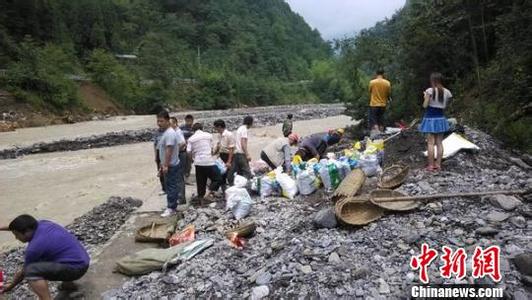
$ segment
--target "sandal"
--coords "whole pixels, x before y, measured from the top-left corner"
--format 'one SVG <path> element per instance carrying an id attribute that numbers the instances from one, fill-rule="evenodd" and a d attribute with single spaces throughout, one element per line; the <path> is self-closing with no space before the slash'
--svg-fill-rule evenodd
<path id="1" fill-rule="evenodd" d="M 425 170 L 429 172 L 433 172 L 436 171 L 436 167 L 431 165 L 429 165 L 425 167 Z"/>

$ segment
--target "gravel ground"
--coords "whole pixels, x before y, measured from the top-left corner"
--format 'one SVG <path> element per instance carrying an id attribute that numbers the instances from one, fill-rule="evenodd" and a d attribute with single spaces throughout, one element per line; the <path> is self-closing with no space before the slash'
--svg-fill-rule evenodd
<path id="1" fill-rule="evenodd" d="M 514 263 L 515 256 L 529 253 L 523 259 L 530 265 L 532 246 L 531 235 L 532 199 L 529 195 L 519 199 L 512 197 L 456 198 L 437 201 L 421 205 L 417 210 L 406 213 L 388 213 L 381 219 L 363 227 L 315 228 L 313 219 L 318 211 L 333 206 L 326 196 L 319 193 L 307 197 L 298 197 L 294 200 L 279 198 L 256 199 L 250 216 L 258 225 L 257 231 L 242 251 L 230 247 L 223 236 L 223 231 L 234 224 L 229 213 L 217 208 L 197 208 L 186 211 L 180 223 L 181 228 L 190 223 L 196 225 L 196 238 L 213 237 L 216 241 L 215 245 L 192 259 L 164 273 L 157 272 L 131 279 L 120 288 L 108 291 L 103 295 L 104 299 L 146 299 L 227 298 L 314 298 L 403 299 L 409 297 L 409 287 L 419 282 L 417 273 L 409 268 L 410 257 L 419 254 L 421 243 L 426 243 L 437 250 L 446 245 L 453 248 L 464 247 L 470 258 L 476 246 L 484 247 L 498 245 L 501 249 L 501 271 L 504 279 L 497 285 L 504 288 L 506 299 L 526 299 L 531 297 L 529 287 L 531 280 Z M 483 149 L 474 153 L 460 153 L 444 162 L 444 171 L 436 174 L 413 168 L 407 181 L 399 190 L 407 194 L 424 194 L 442 192 L 482 191 L 500 189 L 522 189 L 532 187 L 531 171 L 486 134 L 466 128 L 466 137 Z M 439 276 L 440 261 L 429 266 L 430 283 L 491 283 L 486 279 L 472 280 L 469 258 L 467 275 L 465 280 L 446 279 Z M 420 153 L 395 151 L 390 143 L 391 160 L 419 161 Z M 376 178 L 369 178 L 366 184 L 366 191 L 376 184 Z"/>
<path id="2" fill-rule="evenodd" d="M 284 121 L 287 113 L 294 113 L 294 120 L 299 120 L 318 119 L 327 117 L 340 115 L 344 112 L 345 108 L 342 104 L 316 104 L 314 105 L 303 105 L 263 107 L 200 112 L 193 113 L 197 121 L 203 122 L 206 130 L 212 130 L 212 124 L 215 119 L 222 118 L 226 121 L 227 129 L 234 130 L 240 126 L 245 115 L 251 115 L 255 118 L 254 126 L 258 127 L 274 125 Z M 154 133 L 154 128 L 146 128 L 137 130 L 127 130 L 83 137 L 72 139 L 63 139 L 56 141 L 36 143 L 28 146 L 7 148 L 0 151 L 0 159 L 12 159 L 24 155 L 62 151 L 69 151 L 85 149 L 107 147 L 125 144 L 152 141 Z M 185 117 L 181 114 L 172 114 L 177 116 L 181 120 Z"/>
<path id="3" fill-rule="evenodd" d="M 127 198 L 115 197 L 110 197 L 108 201 L 94 208 L 94 209 L 80 217 L 75 219 L 72 224 L 65 226 L 69 231 L 76 235 L 92 256 L 116 233 L 136 209 L 142 205 L 142 201 L 128 197 Z M 6 275 L 11 276 L 23 265 L 24 248 L 19 248 L 0 255 L 1 267 L 4 271 Z M 14 291 L 8 295 L 14 299 L 30 298 L 34 296 L 26 284 L 20 286 Z M 57 283 L 51 283 L 51 290 L 55 293 L 57 287 Z"/>

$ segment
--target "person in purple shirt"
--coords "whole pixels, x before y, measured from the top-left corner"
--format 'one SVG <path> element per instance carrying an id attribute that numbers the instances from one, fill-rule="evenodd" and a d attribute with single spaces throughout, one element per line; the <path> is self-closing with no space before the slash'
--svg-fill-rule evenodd
<path id="1" fill-rule="evenodd" d="M 50 221 L 42 220 L 38 221 L 30 215 L 20 215 L 13 220 L 7 227 L 0 227 L 0 230 L 12 232 L 17 240 L 28 244 L 26 249 L 24 267 L 13 276 L 13 281 L 4 288 L 3 293 L 9 292 L 19 284 L 24 279 L 28 280 L 30 287 L 41 300 L 51 299 L 50 292 L 48 286 L 48 281 L 63 281 L 59 289 L 73 289 L 73 281 L 80 279 L 88 270 L 90 261 L 90 257 L 85 249 L 73 234 L 69 232 L 62 226 Z"/>

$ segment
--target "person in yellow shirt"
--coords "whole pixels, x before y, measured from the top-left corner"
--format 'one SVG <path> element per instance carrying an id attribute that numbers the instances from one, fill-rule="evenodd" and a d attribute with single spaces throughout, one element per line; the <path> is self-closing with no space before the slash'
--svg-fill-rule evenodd
<path id="1" fill-rule="evenodd" d="M 369 86 L 370 99 L 369 120 L 369 126 L 370 130 L 384 131 L 384 113 L 389 99 L 391 94 L 391 85 L 389 81 L 384 78 L 384 71 L 378 70 L 376 73 L 376 78 L 370 81 Z"/>

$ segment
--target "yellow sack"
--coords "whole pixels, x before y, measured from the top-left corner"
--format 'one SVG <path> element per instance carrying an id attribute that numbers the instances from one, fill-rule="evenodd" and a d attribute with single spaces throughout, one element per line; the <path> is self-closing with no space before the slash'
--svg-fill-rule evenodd
<path id="1" fill-rule="evenodd" d="M 371 146 L 373 146 L 378 150 L 376 151 L 380 151 L 384 150 L 384 140 L 382 139 L 378 139 L 376 140 L 372 140 L 374 141 L 368 140 L 366 147 L 367 148 Z"/>
<path id="2" fill-rule="evenodd" d="M 353 144 L 353 148 L 357 150 L 360 150 L 362 147 L 361 143 L 359 142 L 361 141 L 357 141 Z"/>
<path id="3" fill-rule="evenodd" d="M 303 161 L 300 155 L 295 155 L 292 160 L 292 163 L 298 165 L 302 163 Z"/>

